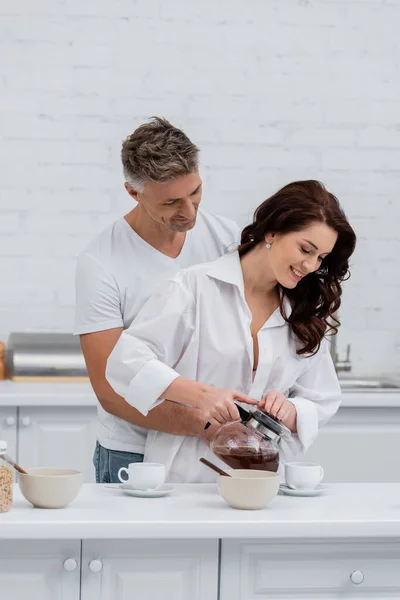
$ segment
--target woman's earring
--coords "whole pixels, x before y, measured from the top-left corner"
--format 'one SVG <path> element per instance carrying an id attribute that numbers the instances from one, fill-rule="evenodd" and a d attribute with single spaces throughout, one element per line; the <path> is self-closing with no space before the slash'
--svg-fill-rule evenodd
<path id="1" fill-rule="evenodd" d="M 266 244 L 266 248 L 270 249 L 271 247 L 271 243 L 267 242 Z"/>

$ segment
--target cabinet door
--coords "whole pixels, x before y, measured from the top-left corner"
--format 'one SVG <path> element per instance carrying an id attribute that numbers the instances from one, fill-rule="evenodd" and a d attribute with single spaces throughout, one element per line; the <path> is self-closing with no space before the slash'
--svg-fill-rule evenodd
<path id="1" fill-rule="evenodd" d="M 400 596 L 400 575 L 399 566 L 400 544 L 390 541 L 386 543 L 367 539 L 364 543 L 342 542 L 328 542 L 315 543 L 309 540 L 302 541 L 296 540 L 282 542 L 270 540 L 226 540 L 222 541 L 221 564 L 221 583 L 220 600 L 384 600 L 398 600 Z"/>
<path id="2" fill-rule="evenodd" d="M 8 447 L 8 453 L 14 460 L 18 461 L 17 450 L 17 408 L 13 407 L 0 407 L 0 440 L 6 440 Z"/>
<path id="3" fill-rule="evenodd" d="M 0 540 L 0 599 L 5 600 L 23 600 L 31 598 L 38 600 L 80 600 L 80 541 L 49 541 L 37 540 L 33 541 L 19 540 Z"/>
<path id="4" fill-rule="evenodd" d="M 135 540 L 103 541 L 83 541 L 82 564 L 82 591 L 81 600 L 218 600 L 218 540 Z"/>
<path id="5" fill-rule="evenodd" d="M 96 407 L 21 407 L 19 417 L 19 458 L 21 465 L 29 467 L 53 467 L 77 469 L 84 473 L 84 482 L 95 482 L 95 475 L 92 460 L 95 444 L 95 431 Z"/>
<path id="6" fill-rule="evenodd" d="M 324 482 L 400 482 L 400 474 L 398 452 L 398 444 L 400 437 L 400 408 L 341 408 L 329 423 L 322 428 L 317 439 L 305 455 L 300 456 L 300 460 L 317 462 L 323 465 L 325 473 Z"/>

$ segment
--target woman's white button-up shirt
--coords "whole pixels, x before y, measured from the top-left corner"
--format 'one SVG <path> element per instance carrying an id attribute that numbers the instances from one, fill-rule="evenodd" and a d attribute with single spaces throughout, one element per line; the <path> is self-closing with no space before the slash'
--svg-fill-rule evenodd
<path id="1" fill-rule="evenodd" d="M 306 450 L 315 439 L 319 428 L 334 415 L 340 405 L 341 391 L 329 351 L 329 343 L 324 339 L 317 354 L 313 356 L 300 356 L 296 354 L 297 344 L 289 326 L 277 308 L 258 332 L 259 357 L 256 375 L 252 382 L 253 356 L 253 344 L 250 328 L 252 316 L 244 296 L 243 276 L 238 252 L 232 252 L 213 262 L 185 269 L 164 284 L 151 296 L 128 329 L 124 331 L 108 359 L 106 377 L 115 391 L 144 415 L 156 405 L 165 390 L 179 375 L 217 387 L 241 391 L 258 400 L 270 390 L 285 394 L 297 409 L 297 433 L 282 442 L 281 464 L 286 457 Z M 214 481 L 214 474 L 197 460 L 202 456 L 207 457 L 214 462 L 218 462 L 204 441 L 200 438 L 150 431 L 146 442 L 145 459 L 166 464 L 169 481 Z M 289 304 L 286 300 L 285 309 L 290 312 Z"/>

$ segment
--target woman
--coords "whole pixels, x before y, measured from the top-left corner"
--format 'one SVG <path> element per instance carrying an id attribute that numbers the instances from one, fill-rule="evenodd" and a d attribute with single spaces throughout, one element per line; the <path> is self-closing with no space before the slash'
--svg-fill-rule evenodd
<path id="1" fill-rule="evenodd" d="M 107 368 L 107 377 L 111 385 L 133 406 L 146 415 L 163 398 L 201 408 L 214 431 L 221 423 L 239 418 L 234 399 L 249 403 L 257 403 L 290 429 L 292 434 L 283 453 L 305 451 L 317 436 L 319 427 L 334 415 L 340 405 L 340 388 L 329 352 L 326 334 L 337 331 L 338 322 L 334 315 L 340 305 L 341 283 L 348 275 L 348 260 L 354 250 L 356 237 L 337 200 L 320 182 L 310 180 L 289 184 L 261 204 L 255 212 L 253 223 L 244 229 L 238 251 L 228 253 L 216 261 L 185 269 L 161 287 L 147 302 L 129 329 L 124 332 L 110 356 Z M 213 474 L 198 462 L 200 456 L 215 458 L 202 439 L 150 431 L 146 443 L 145 459 L 166 463 L 169 481 L 213 481 Z"/>

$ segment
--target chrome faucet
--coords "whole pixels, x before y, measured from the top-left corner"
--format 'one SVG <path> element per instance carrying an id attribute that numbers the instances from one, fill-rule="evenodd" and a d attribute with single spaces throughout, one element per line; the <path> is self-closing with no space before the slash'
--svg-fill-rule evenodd
<path id="1" fill-rule="evenodd" d="M 331 341 L 330 351 L 335 368 L 337 373 L 344 372 L 350 372 L 352 368 L 350 357 L 351 346 L 352 345 L 348 344 L 346 350 L 346 357 L 344 360 L 340 358 L 337 349 L 337 339 L 336 341 L 337 334 L 330 337 Z"/>

